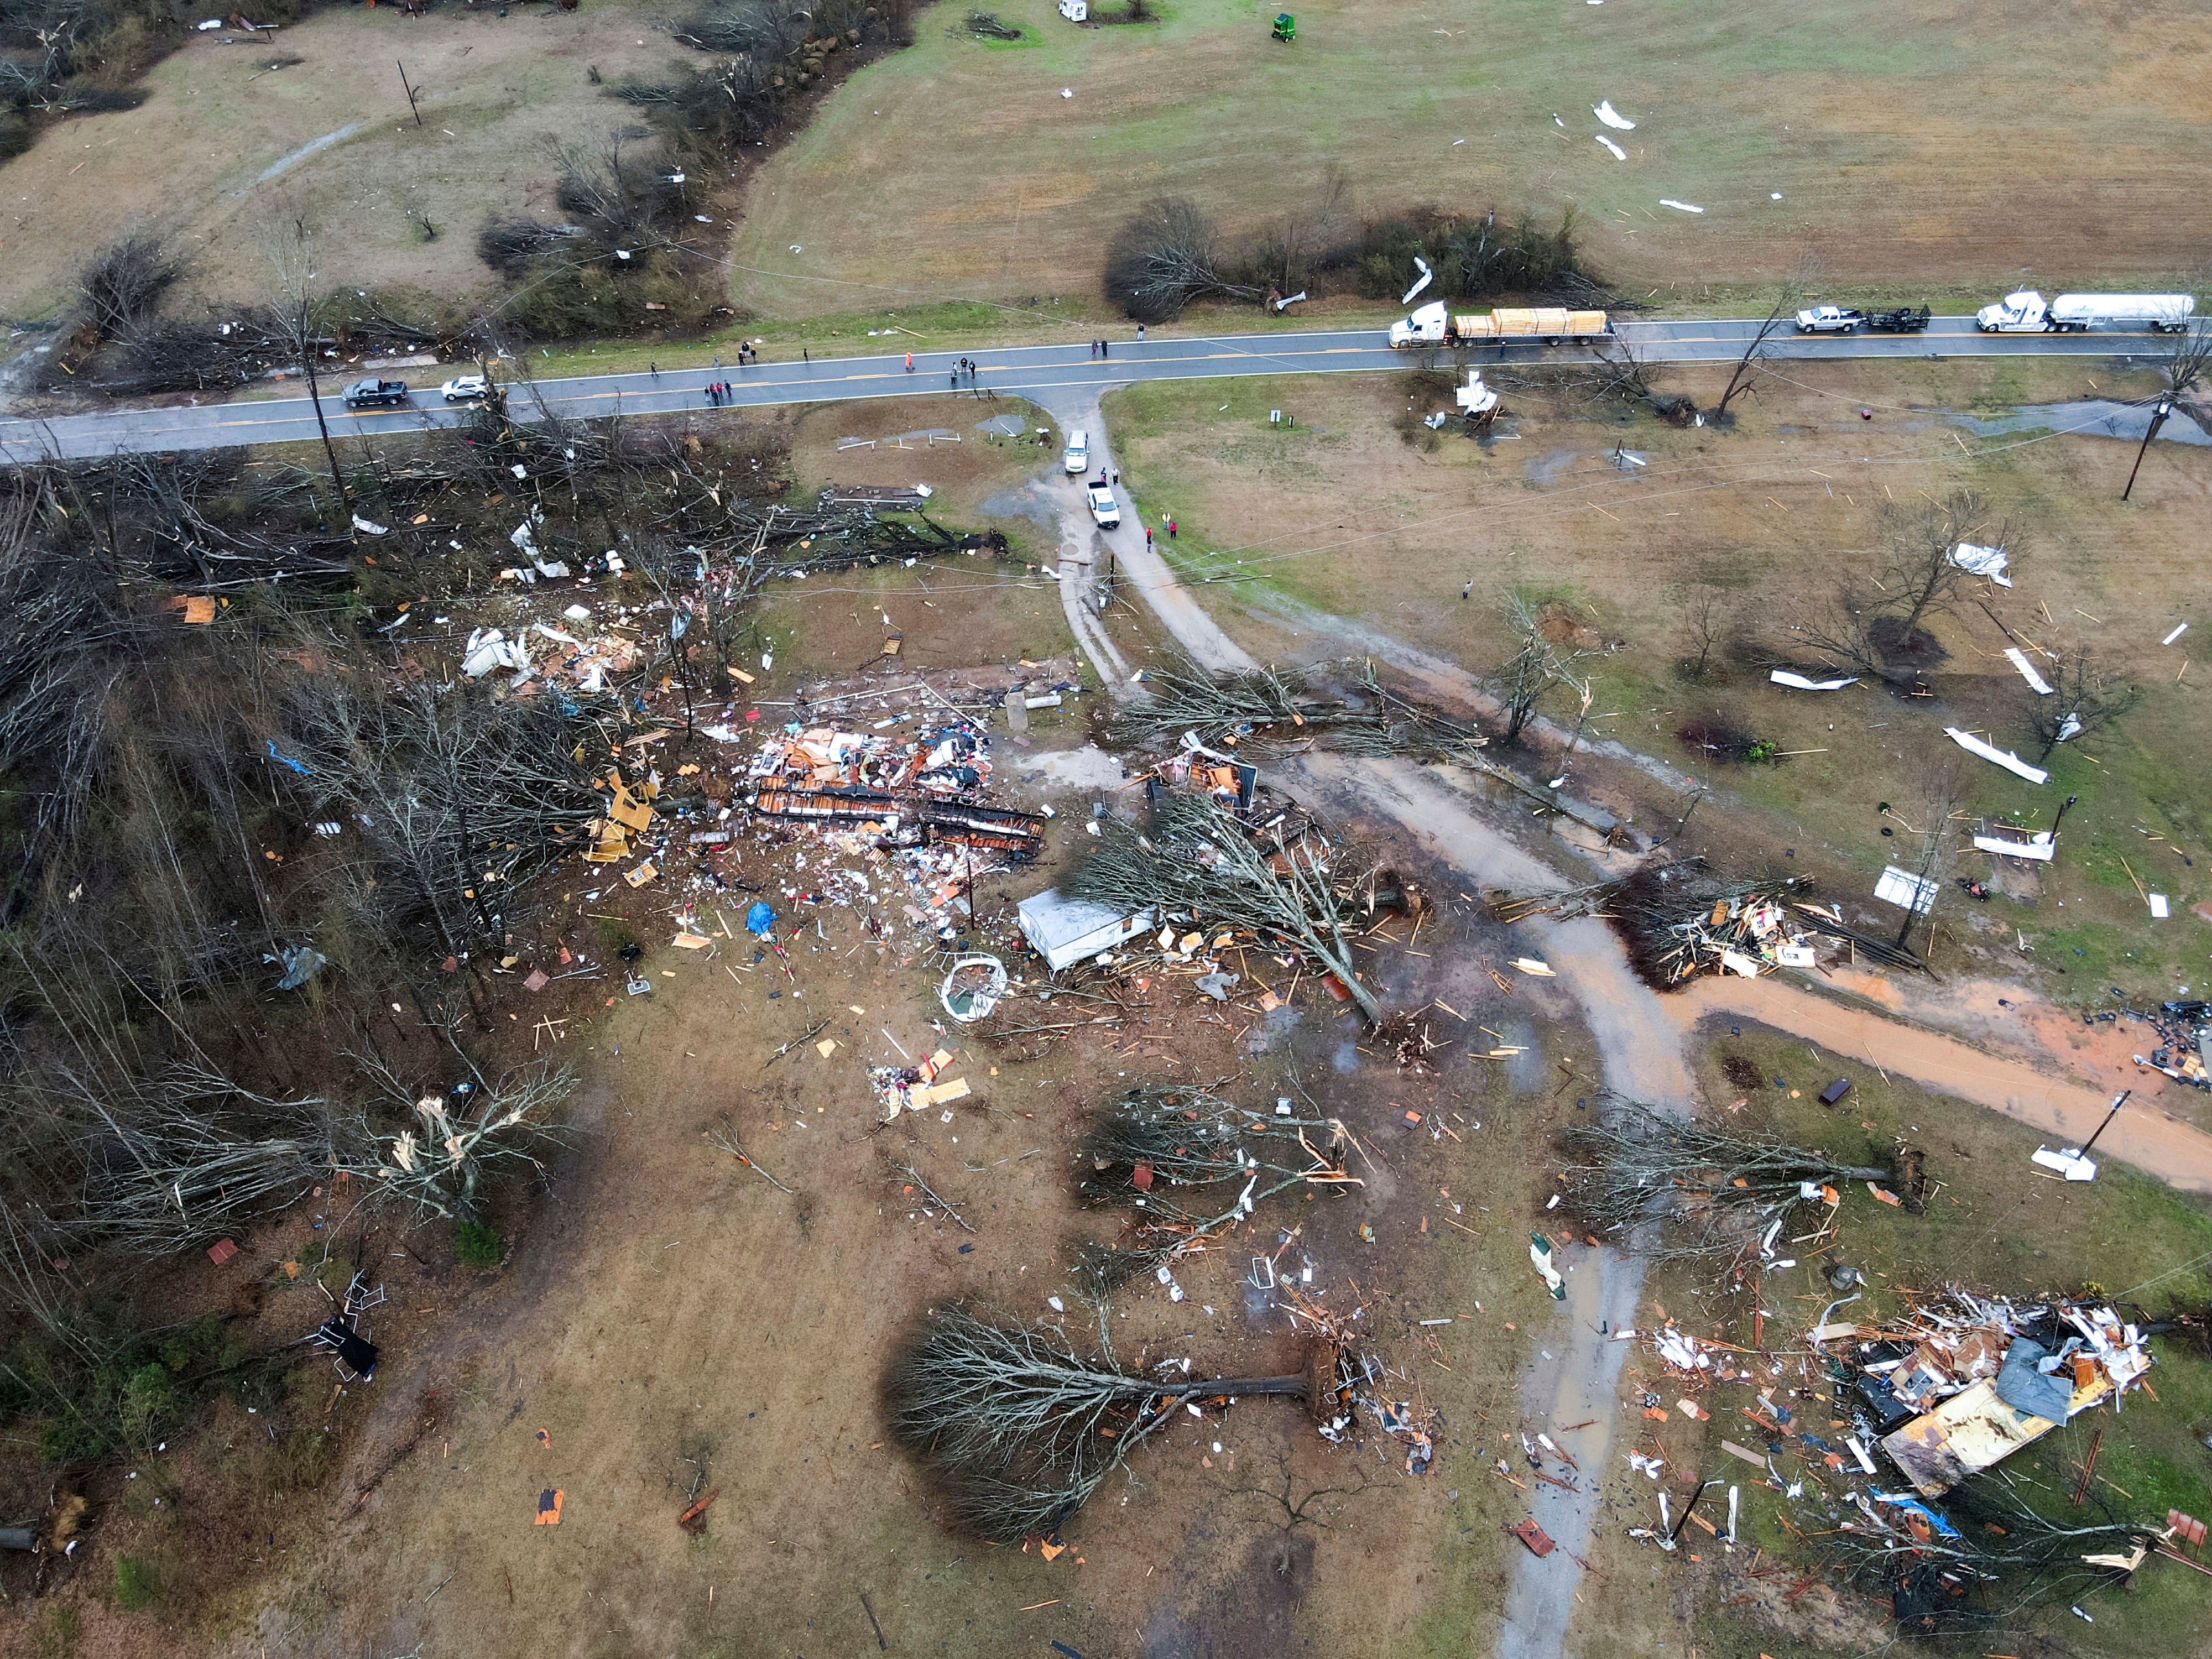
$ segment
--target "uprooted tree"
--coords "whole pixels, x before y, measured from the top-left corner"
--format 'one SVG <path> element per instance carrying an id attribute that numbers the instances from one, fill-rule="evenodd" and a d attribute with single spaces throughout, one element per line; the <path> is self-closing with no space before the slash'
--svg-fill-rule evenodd
<path id="1" fill-rule="evenodd" d="M 1336 1355 L 1333 1344 L 1316 1343 L 1304 1373 L 1268 1377 L 1156 1380 L 1127 1373 L 1110 1359 L 1087 1358 L 1056 1328 L 998 1322 L 961 1305 L 935 1313 L 910 1336 L 884 1375 L 883 1401 L 894 1440 L 921 1463 L 948 1504 L 956 1528 L 1007 1546 L 1051 1533 L 1067 1521 L 1139 1444 L 1177 1417 L 1176 1405 L 1187 1397 L 1285 1395 L 1329 1401 L 1337 1392 Z"/>
<path id="2" fill-rule="evenodd" d="M 1589 691 L 1588 677 L 1577 672 L 1575 665 L 1586 653 L 1564 649 L 1546 636 L 1540 617 L 1523 596 L 1508 594 L 1502 608 L 1514 646 L 1513 653 L 1494 678 L 1506 721 L 1501 739 L 1506 745 L 1516 745 L 1536 718 L 1541 699 L 1563 684 L 1579 695 L 1586 709 Z"/>
<path id="3" fill-rule="evenodd" d="M 1627 1250 L 1668 1259 L 1721 1259 L 1735 1263 L 1758 1254 L 1762 1243 L 1800 1203 L 1817 1202 L 1822 1184 L 1854 1180 L 1886 1181 L 1893 1177 L 1887 1168 L 1852 1164 L 1824 1151 L 1702 1125 L 1607 1091 L 1587 1118 L 1577 1119 L 1562 1138 L 1571 1162 L 1561 1171 L 1571 1213 Z"/>
<path id="4" fill-rule="evenodd" d="M 1190 1238 L 1232 1224 L 1269 1197 L 1297 1186 L 1361 1186 L 1345 1167 L 1352 1134 L 1340 1119 L 1314 1116 L 1272 1116 L 1235 1106 L 1204 1089 L 1172 1085 L 1133 1087 L 1097 1115 L 1079 1148 L 1076 1192 L 1085 1208 L 1128 1209 L 1150 1230 Z"/>
<path id="5" fill-rule="evenodd" d="M 1072 878 L 1070 891 L 1127 913 L 1188 914 L 1204 925 L 1244 928 L 1304 953 L 1339 980 L 1373 1025 L 1384 1021 L 1381 1006 L 1357 975 L 1345 929 L 1359 917 L 1371 866 L 1347 878 L 1341 869 L 1342 851 L 1310 822 L 1286 813 L 1255 830 L 1206 793 L 1173 794 L 1159 802 L 1149 834 L 1116 818 L 1102 824 L 1103 843 Z"/>
<path id="6" fill-rule="evenodd" d="M 1236 279 L 1225 270 L 1212 221 L 1188 198 L 1162 197 L 1149 203 L 1121 228 L 1109 248 L 1103 279 L 1108 297 L 1136 320 L 1157 324 L 1173 320 L 1192 301 L 1212 299 L 1257 299 L 1261 287 Z"/>
<path id="7" fill-rule="evenodd" d="M 1378 682 L 1370 659 L 1287 670 L 1268 667 L 1218 677 L 1176 667 L 1148 672 L 1146 684 L 1152 696 L 1117 713 L 1113 728 L 1116 739 L 1134 749 L 1170 743 L 1188 731 L 1209 744 L 1237 738 L 1248 745 L 1317 740 L 1340 752 L 1379 758 L 1401 757 L 1427 761 L 1470 763 L 1489 740 L 1473 725 L 1407 700 Z"/>
<path id="8" fill-rule="evenodd" d="M 2057 1519 L 2038 1509 L 2026 1485 L 1994 1468 L 1952 1488 L 1944 1504 L 1956 1521 L 1933 1524 L 1927 1508 L 1899 1494 L 1872 1498 L 1859 1492 L 1851 1500 L 1856 1512 L 1821 1535 L 1820 1551 L 1857 1589 L 1887 1597 L 1899 1634 L 1926 1638 L 1972 1635 L 2007 1628 L 2040 1603 L 2078 1596 L 2088 1588 L 2122 1581 L 2165 1536 L 2159 1527 L 2127 1520 L 2110 1510 L 2100 1496 L 2090 1514 Z"/>

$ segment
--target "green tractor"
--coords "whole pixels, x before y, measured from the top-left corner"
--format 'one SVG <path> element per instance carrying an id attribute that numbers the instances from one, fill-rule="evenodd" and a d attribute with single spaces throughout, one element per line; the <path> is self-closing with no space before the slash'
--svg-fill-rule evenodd
<path id="1" fill-rule="evenodd" d="M 1273 20 L 1273 38 L 1279 42 L 1290 43 L 1295 40 L 1296 25 L 1293 15 L 1285 12 L 1277 15 Z"/>

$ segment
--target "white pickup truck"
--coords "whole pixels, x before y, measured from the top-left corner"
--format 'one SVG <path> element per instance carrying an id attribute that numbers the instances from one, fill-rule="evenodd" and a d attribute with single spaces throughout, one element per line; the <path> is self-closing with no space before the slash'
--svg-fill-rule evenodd
<path id="1" fill-rule="evenodd" d="M 2146 324 L 2153 331 L 2179 332 L 2186 329 L 2196 309 L 2193 295 L 2178 294 L 2152 295 L 2084 294 L 2060 295 L 2046 304 L 2039 291 L 2019 291 L 1977 312 L 1977 328 L 1984 332 L 2082 331 L 2102 324 Z"/>
<path id="2" fill-rule="evenodd" d="M 1864 313 L 1857 310 L 1825 305 L 1808 309 L 1801 309 L 1796 313 L 1796 329 L 1798 333 L 1826 333 L 1853 334 L 1867 322 Z"/>

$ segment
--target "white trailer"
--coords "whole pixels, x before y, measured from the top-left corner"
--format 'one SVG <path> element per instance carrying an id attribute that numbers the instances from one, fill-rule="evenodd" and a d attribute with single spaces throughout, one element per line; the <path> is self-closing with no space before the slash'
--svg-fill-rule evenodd
<path id="1" fill-rule="evenodd" d="M 2037 291 L 2020 291 L 1978 311 L 1976 319 L 1978 330 L 1987 332 L 2083 331 L 2095 326 L 2132 324 L 2147 325 L 2154 331 L 2178 332 L 2186 328 L 2196 310 L 2192 295 L 2068 294 L 2046 302 Z"/>
<path id="2" fill-rule="evenodd" d="M 1155 910 L 1148 908 L 1132 915 L 1095 902 L 1067 898 L 1054 888 L 1022 901 L 1018 908 L 1018 921 L 1028 942 L 1045 958 L 1048 969 L 1054 973 L 1111 950 L 1154 925 Z"/>

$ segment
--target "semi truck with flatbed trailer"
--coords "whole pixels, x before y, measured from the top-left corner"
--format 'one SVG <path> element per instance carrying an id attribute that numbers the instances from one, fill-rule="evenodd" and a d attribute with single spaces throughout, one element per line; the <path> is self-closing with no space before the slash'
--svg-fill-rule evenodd
<path id="1" fill-rule="evenodd" d="M 1984 332 L 2027 332 L 2083 331 L 2096 326 L 2128 324 L 2144 325 L 2154 331 L 2179 332 L 2187 328 L 2195 312 L 2195 299 L 2189 295 L 2066 294 L 2046 303 L 2039 292 L 2027 290 L 2008 295 L 2002 301 L 1983 307 L 1976 315 L 1977 328 Z"/>
<path id="2" fill-rule="evenodd" d="M 1498 307 L 1487 313 L 1451 313 L 1442 301 L 1423 307 L 1389 327 L 1389 342 L 1392 349 L 1509 343 L 1515 340 L 1539 340 L 1548 345 L 1601 339 L 1612 332 L 1607 312 L 1600 310 L 1574 310 L 1560 307 Z"/>

